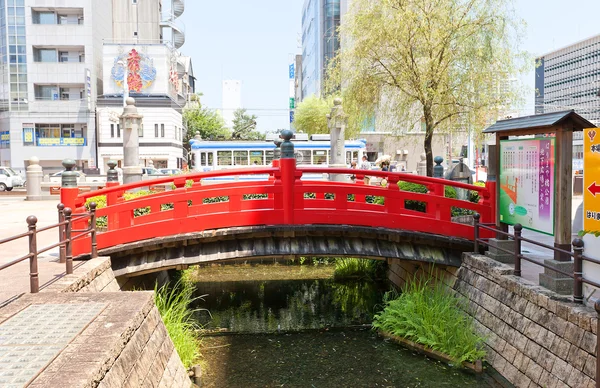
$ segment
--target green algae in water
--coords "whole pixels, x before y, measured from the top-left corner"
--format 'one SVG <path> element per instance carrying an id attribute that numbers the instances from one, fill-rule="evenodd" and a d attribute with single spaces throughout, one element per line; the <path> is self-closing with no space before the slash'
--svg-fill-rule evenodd
<path id="1" fill-rule="evenodd" d="M 368 330 L 360 331 L 348 330 L 305 333 L 263 335 L 240 335 L 205 337 L 203 344 L 203 355 L 206 367 L 203 377 L 203 387 L 322 387 L 327 388 L 342 387 L 505 387 L 486 374 L 478 376 L 472 375 L 442 363 L 429 360 L 423 356 L 415 354 L 391 342 L 384 340 Z"/>

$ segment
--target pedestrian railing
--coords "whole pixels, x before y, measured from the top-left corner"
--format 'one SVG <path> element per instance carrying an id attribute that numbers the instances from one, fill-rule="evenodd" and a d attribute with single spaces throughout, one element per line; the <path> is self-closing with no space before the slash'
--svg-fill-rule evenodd
<path id="1" fill-rule="evenodd" d="M 584 244 L 581 239 L 576 238 L 572 241 L 573 251 L 571 252 L 533 240 L 523 237 L 522 232 L 523 228 L 521 224 L 515 224 L 513 234 L 499 230 L 494 223 L 480 223 L 480 218 L 479 214 L 474 214 L 474 252 L 479 253 L 481 244 L 489 246 L 489 238 L 480 238 L 481 230 L 491 231 L 498 236 L 502 236 L 515 242 L 513 252 L 495 245 L 494 249 L 514 256 L 514 275 L 521 277 L 521 260 L 525 260 L 573 279 L 573 300 L 577 303 L 583 303 L 583 284 L 588 284 L 595 287 L 600 288 L 600 284 L 590 279 L 583 278 L 583 261 L 600 264 L 600 260 L 593 259 L 584 255 Z M 573 258 L 573 272 L 569 273 L 547 264 L 543 261 L 539 260 L 523 255 L 521 248 L 522 242 L 530 243 L 540 247 L 548 249 Z"/>
<path id="2" fill-rule="evenodd" d="M 91 203 L 89 212 L 86 212 L 73 216 L 71 208 L 65 207 L 62 203 L 57 206 L 58 212 L 58 223 L 41 228 L 37 228 L 38 219 L 34 216 L 27 217 L 28 231 L 5 239 L 0 240 L 0 246 L 4 244 L 24 238 L 28 238 L 29 242 L 29 252 L 23 256 L 4 264 L 0 265 L 0 271 L 29 259 L 30 269 L 30 293 L 39 293 L 38 256 L 43 253 L 55 248 L 59 246 L 59 262 L 65 264 L 66 274 L 73 274 L 73 261 L 72 246 L 73 242 L 89 235 L 91 243 L 90 257 L 97 258 L 96 230 L 96 203 Z M 37 241 L 37 234 L 53 229 L 58 228 L 59 237 L 58 242 L 38 250 Z M 89 222 L 88 228 L 78 229 L 73 229 L 73 222 L 81 221 L 85 222 L 86 218 Z"/>

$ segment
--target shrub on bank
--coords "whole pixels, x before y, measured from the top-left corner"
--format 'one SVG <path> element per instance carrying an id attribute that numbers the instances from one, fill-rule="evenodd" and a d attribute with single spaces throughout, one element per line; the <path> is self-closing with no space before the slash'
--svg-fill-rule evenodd
<path id="1" fill-rule="evenodd" d="M 357 279 L 374 279 L 378 277 L 381 264 L 385 264 L 385 262 L 381 261 L 367 259 L 353 258 L 337 258 L 335 264 L 334 279 L 338 280 L 343 279 L 348 279 L 352 278 Z"/>
<path id="2" fill-rule="evenodd" d="M 448 355 L 459 365 L 463 362 L 472 362 L 483 359 L 485 352 L 483 348 L 484 338 L 476 334 L 473 318 L 464 313 L 462 299 L 450 293 L 442 282 L 432 285 L 429 280 L 422 280 L 415 278 L 403 293 L 391 300 L 386 294 L 385 309 L 374 317 L 373 328 L 388 333 L 407 339 Z"/>
<path id="3" fill-rule="evenodd" d="M 199 341 L 196 333 L 200 328 L 193 318 L 193 315 L 197 310 L 190 308 L 191 303 L 202 297 L 193 297 L 194 289 L 194 285 L 190 282 L 179 280 L 174 285 L 166 284 L 161 287 L 155 286 L 155 303 L 159 311 L 168 333 L 181 360 L 186 368 L 190 368 L 198 359 L 200 355 L 199 348 Z"/>

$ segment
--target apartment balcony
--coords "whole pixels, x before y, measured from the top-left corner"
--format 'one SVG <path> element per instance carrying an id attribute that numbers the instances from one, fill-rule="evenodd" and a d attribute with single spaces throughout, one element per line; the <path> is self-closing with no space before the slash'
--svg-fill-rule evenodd
<path id="1" fill-rule="evenodd" d="M 185 9 L 185 1 L 183 0 L 173 0 L 172 11 L 173 9 L 173 14 L 174 18 L 176 18 L 180 17 L 183 13 Z"/>
<path id="2" fill-rule="evenodd" d="M 81 84 L 85 82 L 86 62 L 31 62 L 28 64 L 29 82 L 37 84 Z"/>
<path id="3" fill-rule="evenodd" d="M 86 99 L 68 100 L 63 100 L 57 99 L 57 100 L 37 98 L 34 100 L 29 102 L 29 112 L 34 112 L 42 114 L 54 115 L 59 114 L 76 114 L 87 111 L 88 108 Z"/>

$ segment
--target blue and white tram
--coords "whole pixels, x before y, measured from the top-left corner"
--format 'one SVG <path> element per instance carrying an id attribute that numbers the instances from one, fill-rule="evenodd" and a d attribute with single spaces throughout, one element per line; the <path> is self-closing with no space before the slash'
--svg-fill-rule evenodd
<path id="1" fill-rule="evenodd" d="M 199 172 L 233 168 L 238 168 L 262 166 L 270 166 L 273 159 L 275 145 L 270 141 L 208 141 L 191 139 L 190 143 L 194 159 L 194 170 Z M 325 140 L 294 141 L 295 154 L 298 166 L 320 166 L 325 167 L 329 166 L 331 148 L 329 139 Z M 360 161 L 366 149 L 366 141 L 358 140 L 345 141 L 346 163 L 349 167 L 351 161 Z"/>

